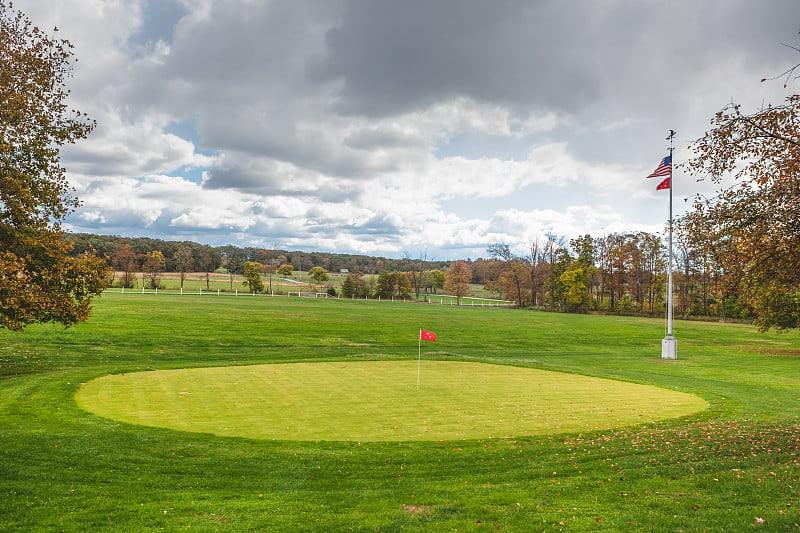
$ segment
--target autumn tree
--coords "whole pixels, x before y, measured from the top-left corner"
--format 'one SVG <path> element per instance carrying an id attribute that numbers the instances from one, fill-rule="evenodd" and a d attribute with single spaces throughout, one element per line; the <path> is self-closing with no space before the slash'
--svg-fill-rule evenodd
<path id="1" fill-rule="evenodd" d="M 195 265 L 195 262 L 191 248 L 185 245 L 180 245 L 176 251 L 173 257 L 175 263 L 175 267 L 179 274 L 180 283 L 180 287 L 182 290 L 187 273 L 191 271 Z"/>
<path id="2" fill-rule="evenodd" d="M 284 263 L 278 267 L 276 271 L 278 275 L 284 276 L 287 277 L 292 275 L 293 269 L 292 265 L 287 263 Z"/>
<path id="3" fill-rule="evenodd" d="M 206 288 L 210 290 L 210 272 L 216 269 L 222 261 L 217 251 L 208 246 L 202 246 L 199 256 L 198 264 L 202 271 L 205 272 L 206 284 Z"/>
<path id="4" fill-rule="evenodd" d="M 444 290 L 457 298 L 457 305 L 460 305 L 461 298 L 469 295 L 471 291 L 470 284 L 472 273 L 468 264 L 464 261 L 455 261 L 450 265 L 445 273 L 445 279 Z"/>
<path id="5" fill-rule="evenodd" d="M 528 297 L 531 293 L 530 286 L 530 274 L 529 267 L 522 258 L 518 258 L 504 265 L 497 284 L 505 299 L 516 301 L 518 306 L 522 307 L 528 304 Z"/>
<path id="6" fill-rule="evenodd" d="M 750 303 L 757 313 L 756 324 L 764 330 L 774 327 L 779 330 L 800 327 L 800 94 L 786 97 L 784 105 L 767 107 L 750 114 L 743 112 L 738 104 L 730 104 L 717 113 L 712 121 L 712 129 L 692 144 L 693 158 L 685 164 L 688 171 L 701 179 L 708 178 L 720 186 L 727 177 L 733 177 L 733 185 L 724 186 L 714 198 L 697 197 L 692 210 L 681 220 L 680 227 L 688 241 L 703 254 L 713 259 L 724 273 L 729 285 L 728 290 L 740 294 Z"/>
<path id="7" fill-rule="evenodd" d="M 133 249 L 131 245 L 125 244 L 116 251 L 112 257 L 112 264 L 121 271 L 122 275 L 120 282 L 120 286 L 124 288 L 131 288 L 135 287 L 136 277 L 139 267 L 139 255 Z"/>
<path id="8" fill-rule="evenodd" d="M 60 222 L 79 205 L 67 181 L 65 170 L 60 164 L 60 147 L 88 136 L 95 124 L 83 114 L 67 108 L 65 81 L 71 74 L 72 47 L 68 41 L 52 38 L 33 25 L 25 15 L 12 9 L 11 4 L 0 0 L 0 326 L 21 331 L 29 324 L 39 322 L 59 322 L 66 326 L 88 319 L 92 299 L 105 288 L 107 271 L 104 260 L 89 252 L 77 257 L 68 256 L 73 245 L 61 230 Z"/>
<path id="9" fill-rule="evenodd" d="M 407 298 L 411 296 L 412 291 L 411 284 L 407 275 L 403 272 L 383 270 L 378 276 L 376 283 L 376 293 L 379 297 L 388 299 L 396 297 Z"/>
<path id="10" fill-rule="evenodd" d="M 315 266 L 310 269 L 308 273 L 309 277 L 317 282 L 317 284 L 323 284 L 329 280 L 330 276 L 328 270 L 320 266 Z"/>
<path id="11" fill-rule="evenodd" d="M 584 235 L 571 240 L 570 247 L 576 254 L 575 259 L 569 259 L 562 272 L 559 279 L 563 292 L 563 297 L 566 309 L 572 312 L 587 312 L 592 306 L 591 296 L 592 280 L 597 271 L 594 265 L 594 253 L 591 235 Z"/>
<path id="12" fill-rule="evenodd" d="M 541 257 L 546 264 L 546 275 L 544 279 L 544 286 L 550 310 L 555 311 L 558 305 L 562 302 L 563 290 L 560 279 L 561 274 L 564 272 L 566 264 L 570 262 L 571 258 L 565 247 L 565 237 L 551 233 L 547 233 Z"/>
<path id="13" fill-rule="evenodd" d="M 277 265 L 271 260 L 266 260 L 262 265 L 262 269 L 268 276 L 268 281 L 269 285 L 268 288 L 269 293 L 273 293 L 272 284 L 272 276 L 276 273 L 277 269 Z"/>
<path id="14" fill-rule="evenodd" d="M 421 289 L 423 282 L 423 270 L 424 264 L 428 261 L 427 256 L 427 252 L 421 252 L 418 259 L 412 259 L 409 253 L 405 252 L 403 256 L 403 261 L 407 268 L 407 276 L 415 296 L 415 300 L 419 302 Z"/>
<path id="15" fill-rule="evenodd" d="M 142 271 L 147 274 L 150 288 L 155 289 L 159 287 L 161 275 L 166 269 L 166 264 L 164 256 L 161 251 L 156 250 L 147 253 L 142 267 Z"/>
<path id="16" fill-rule="evenodd" d="M 436 294 L 438 290 L 443 290 L 445 279 L 445 274 L 442 270 L 436 269 L 431 270 L 427 270 L 422 273 L 422 279 L 421 283 L 426 292 Z"/>
<path id="17" fill-rule="evenodd" d="M 559 310 L 563 311 L 567 302 L 566 297 L 566 287 L 562 276 L 570 267 L 574 260 L 567 248 L 556 248 L 555 255 L 551 263 L 550 276 L 547 281 L 550 303 L 550 309 L 554 311 Z"/>
<path id="18" fill-rule="evenodd" d="M 366 284 L 361 274 L 357 272 L 349 272 L 342 284 L 341 289 L 342 297 L 351 298 L 363 297 L 368 296 L 367 292 Z"/>
<path id="19" fill-rule="evenodd" d="M 251 292 L 263 292 L 265 288 L 261 275 L 262 266 L 260 263 L 253 261 L 248 261 L 244 263 L 244 270 L 243 274 L 244 280 L 242 284 L 248 286 Z"/>
<path id="20" fill-rule="evenodd" d="M 496 243 L 491 245 L 486 249 L 492 258 L 502 262 L 503 266 L 501 271 L 500 280 L 506 298 L 513 298 L 521 308 L 526 301 L 526 299 L 529 277 L 529 272 L 522 259 L 511 252 L 508 244 L 504 243 Z"/>
<path id="21" fill-rule="evenodd" d="M 396 289 L 395 296 L 405 299 L 410 297 L 412 293 L 412 287 L 409 278 L 405 272 L 397 272 L 395 276 L 396 278 Z"/>
<path id="22" fill-rule="evenodd" d="M 528 257 L 529 265 L 530 291 L 531 295 L 530 300 L 530 304 L 535 307 L 539 304 L 538 297 L 540 291 L 544 283 L 543 269 L 544 261 L 544 245 L 542 241 L 539 237 L 530 237 L 528 241 L 530 254 Z"/>
<path id="23" fill-rule="evenodd" d="M 590 306 L 589 285 L 589 276 L 586 270 L 576 263 L 574 263 L 561 274 L 560 278 L 563 288 L 564 298 L 568 306 L 568 310 L 572 312 L 587 312 Z"/>

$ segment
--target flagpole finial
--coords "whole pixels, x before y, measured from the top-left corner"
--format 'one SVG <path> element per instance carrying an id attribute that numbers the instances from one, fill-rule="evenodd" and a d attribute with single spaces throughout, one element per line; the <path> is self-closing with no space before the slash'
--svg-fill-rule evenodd
<path id="1" fill-rule="evenodd" d="M 670 128 L 668 137 L 665 139 L 670 141 L 673 139 L 677 132 L 674 130 L 671 129 Z"/>

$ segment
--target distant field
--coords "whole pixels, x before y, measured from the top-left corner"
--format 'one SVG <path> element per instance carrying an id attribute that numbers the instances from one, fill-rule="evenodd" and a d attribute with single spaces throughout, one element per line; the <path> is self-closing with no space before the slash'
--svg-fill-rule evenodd
<path id="1" fill-rule="evenodd" d="M 187 273 L 184 279 L 182 292 L 179 273 L 167 272 L 160 274 L 159 291 L 177 292 L 199 294 L 204 292 L 232 294 L 248 294 L 249 290 L 242 275 L 221 273 L 210 273 L 207 281 L 205 273 Z M 329 281 L 323 284 L 317 284 L 304 272 L 295 271 L 290 277 L 273 275 L 271 281 L 269 276 L 262 276 L 265 287 L 263 294 L 286 294 L 290 292 L 315 292 L 324 293 L 328 287 L 333 287 L 339 294 L 346 275 L 331 272 Z M 485 305 L 507 305 L 511 302 L 497 298 L 496 295 L 484 290 L 481 285 L 472 285 L 471 294 L 461 300 L 468 304 L 476 306 Z M 420 300 L 446 305 L 455 304 L 455 297 L 442 293 L 426 293 L 421 291 Z M 136 287 L 125 291 L 155 292 L 147 286 L 149 282 L 138 273 Z M 118 284 L 121 275 L 118 271 L 115 275 L 114 285 Z M 115 286 L 109 291 L 119 291 L 119 287 Z M 366 279 L 375 275 L 364 275 Z M 404 300 L 413 300 L 412 296 Z"/>
<path id="2" fill-rule="evenodd" d="M 23 334 L 0 332 L 0 530 L 11 531 L 249 531 L 703 531 L 796 530 L 800 517 L 800 341 L 798 334 L 762 334 L 745 325 L 676 322 L 680 359 L 666 362 L 659 357 L 664 321 L 639 318 L 556 314 L 498 308 L 290 298 L 216 298 L 109 292 L 99 299 L 91 321 L 69 329 L 39 324 Z M 318 363 L 340 365 L 399 364 L 412 373 L 417 360 L 419 327 L 437 333 L 437 342 L 423 343 L 423 386 L 445 383 L 449 392 L 471 393 L 446 366 L 467 363 L 515 373 L 562 372 L 570 380 L 590 376 L 648 388 L 616 405 L 623 408 L 676 407 L 660 391 L 700 397 L 710 407 L 688 415 L 613 428 L 553 429 L 532 435 L 447 436 L 438 440 L 340 440 L 296 435 L 289 441 L 275 433 L 254 438 L 214 435 L 212 429 L 188 426 L 185 431 L 129 423 L 84 411 L 75 396 L 101 379 L 147 378 L 173 368 L 206 394 L 216 379 L 230 391 L 232 376 L 260 369 L 299 369 L 300 381 L 310 384 L 334 374 Z M 265 418 L 280 410 L 311 411 L 312 394 L 336 399 L 335 385 L 292 390 L 285 405 L 275 391 L 262 399 Z M 367 379 L 362 398 L 355 386 L 346 394 L 354 407 L 397 397 L 381 393 L 390 367 Z M 566 400 L 566 406 L 605 401 L 595 386 L 584 385 L 585 396 Z M 456 407 L 444 396 L 429 395 L 416 410 Z M 567 388 L 541 394 L 551 406 L 567 396 Z M 180 389 L 176 403 L 200 392 Z M 196 408 L 183 412 L 209 419 Z M 358 419 L 340 413 L 342 424 Z M 446 369 L 434 380 L 432 368 Z"/>
<path id="3" fill-rule="evenodd" d="M 210 273 L 207 281 L 205 272 L 187 273 L 183 283 L 184 292 L 197 292 L 201 291 L 248 292 L 248 287 L 244 283 L 243 275 L 220 273 Z M 313 286 L 313 281 L 297 272 L 290 278 L 274 275 L 271 282 L 273 292 L 285 292 L 289 290 L 310 290 Z M 161 274 L 159 285 L 162 290 L 179 291 L 181 286 L 179 273 L 166 272 Z M 141 272 L 137 277 L 137 283 L 135 289 L 142 290 L 143 278 Z M 270 281 L 269 276 L 264 276 L 264 282 L 269 291 Z M 121 276 L 117 272 L 114 279 L 119 280 Z M 150 280 L 144 279 L 144 285 L 148 284 Z"/>

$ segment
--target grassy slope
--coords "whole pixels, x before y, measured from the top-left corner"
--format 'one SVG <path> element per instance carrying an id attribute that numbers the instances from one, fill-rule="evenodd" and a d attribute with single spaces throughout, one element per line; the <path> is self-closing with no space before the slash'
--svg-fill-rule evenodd
<path id="1" fill-rule="evenodd" d="M 24 334 L 0 333 L 0 529 L 79 531 L 102 528 L 118 531 L 177 530 L 373 531 L 482 530 L 498 527 L 506 531 L 556 530 L 741 530 L 755 526 L 783 532 L 800 522 L 799 342 L 797 335 L 761 335 L 749 327 L 678 322 L 679 361 L 660 360 L 661 321 L 428 305 L 324 301 L 263 297 L 213 298 L 106 294 L 89 323 L 68 329 L 37 325 Z M 72 398 L 80 383 L 101 375 L 145 369 L 299 361 L 333 361 L 365 355 L 415 358 L 418 327 L 437 332 L 439 357 L 506 363 L 620 379 L 696 393 L 712 403 L 712 409 L 685 419 L 617 431 L 524 438 L 424 443 L 313 443 L 257 441 L 132 426 L 102 419 L 78 410 Z"/>

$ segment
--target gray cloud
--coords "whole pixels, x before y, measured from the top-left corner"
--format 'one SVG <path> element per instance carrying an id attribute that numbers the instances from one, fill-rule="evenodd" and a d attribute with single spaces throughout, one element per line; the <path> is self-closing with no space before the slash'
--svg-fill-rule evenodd
<path id="1" fill-rule="evenodd" d="M 630 106 L 632 100 L 648 107 L 676 90 L 685 90 L 684 80 L 703 74 L 703 70 L 731 60 L 762 63 L 769 40 L 796 32 L 800 6 L 779 0 L 771 0 L 757 5 L 745 0 L 722 0 L 698 2 L 663 2 L 652 0 L 631 2 L 584 0 L 395 2 L 391 0 L 350 0 L 344 10 L 341 22 L 326 35 L 327 54 L 309 70 L 321 80 L 341 80 L 342 86 L 336 108 L 346 113 L 382 116 L 395 114 L 461 96 L 502 104 L 518 110 L 545 108 L 576 113 L 594 105 Z M 761 16 L 771 10 L 785 11 L 789 18 Z"/>
<path id="2" fill-rule="evenodd" d="M 269 242 L 279 237 L 299 247 L 400 253 L 424 238 L 453 256 L 481 254 L 481 239 L 516 238 L 522 243 L 529 233 L 556 226 L 584 233 L 598 222 L 585 211 L 595 209 L 616 225 L 660 227 L 662 201 L 641 178 L 664 152 L 666 130 L 679 130 L 678 160 L 687 142 L 701 135 L 714 112 L 732 99 L 751 107 L 783 99 L 782 83 L 758 83 L 795 63 L 799 55 L 779 43 L 796 43 L 800 9 L 797 0 L 495 0 L 338 0 L 110 1 L 101 8 L 84 0 L 19 0 L 14 3 L 44 27 L 60 26 L 59 35 L 75 42 L 79 63 L 70 85 L 75 106 L 101 123 L 89 140 L 64 152 L 64 161 L 87 205 L 73 217 L 75 226 L 94 231 L 162 236 L 196 234 L 206 241 Z M 183 168 L 205 170 L 205 179 L 159 179 L 165 175 L 180 176 Z M 681 177 L 685 195 L 697 188 Z M 126 184 L 116 190 L 108 177 Z"/>
<path id="3" fill-rule="evenodd" d="M 357 224 L 341 226 L 343 230 L 362 235 L 376 235 L 387 236 L 391 235 L 398 236 L 402 234 L 402 229 L 393 218 L 385 214 L 378 214 L 365 221 Z"/>
<path id="4" fill-rule="evenodd" d="M 173 35 L 175 27 L 182 17 L 186 15 L 188 11 L 178 0 L 152 0 L 146 3 L 146 7 L 143 11 L 143 19 L 141 24 L 128 40 L 131 45 L 139 47 L 147 47 L 159 41 L 169 43 L 173 42 Z"/>
<path id="5" fill-rule="evenodd" d="M 342 112 L 378 116 L 394 114 L 440 102 L 460 95 L 523 109 L 538 107 L 572 110 L 591 104 L 599 97 L 601 79 L 596 73 L 607 67 L 609 60 L 623 59 L 636 44 L 619 39 L 597 39 L 615 34 L 613 29 L 601 23 L 601 19 L 614 20 L 621 4 L 583 1 L 525 1 L 501 0 L 496 2 L 468 1 L 407 2 L 353 0 L 348 2 L 340 25 L 330 30 L 326 37 L 327 55 L 309 71 L 323 80 L 343 80 L 338 107 Z M 626 2 L 625 14 L 641 23 L 645 9 Z M 621 23 L 614 23 L 623 35 L 631 35 Z"/>
<path id="6" fill-rule="evenodd" d="M 343 141 L 344 145 L 359 150 L 391 149 L 395 148 L 406 149 L 426 149 L 430 147 L 418 136 L 411 135 L 405 132 L 385 128 L 371 127 L 356 131 L 346 136 Z"/>

